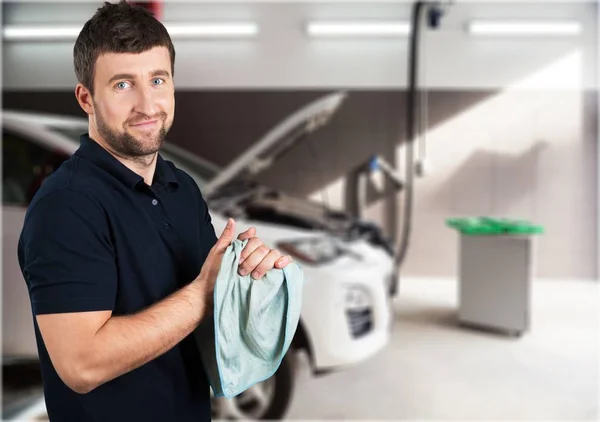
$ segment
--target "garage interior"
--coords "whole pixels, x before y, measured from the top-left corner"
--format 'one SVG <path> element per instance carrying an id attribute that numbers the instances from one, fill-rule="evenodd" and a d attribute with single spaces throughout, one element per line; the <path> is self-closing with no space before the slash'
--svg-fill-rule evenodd
<path id="1" fill-rule="evenodd" d="M 176 113 L 168 142 L 224 168 L 284 119 L 306 105 L 332 93 L 344 92 L 345 100 L 326 125 L 298 142 L 255 178 L 259 184 L 298 198 L 308 199 L 335 211 L 348 212 L 352 173 L 376 156 L 390 164 L 404 181 L 406 151 L 414 143 L 416 158 L 425 169 L 414 176 L 410 238 L 406 256 L 399 267 L 398 293 L 391 301 L 393 319 L 388 343 L 380 351 L 361 362 L 321 374 L 313 374 L 309 353 L 299 353 L 293 394 L 283 419 L 502 420 L 597 420 L 599 389 L 600 222 L 599 73 L 600 6 L 596 1 L 556 2 L 453 1 L 439 3 L 444 16 L 435 29 L 424 24 L 419 45 L 417 136 L 407 139 L 410 62 L 409 31 L 372 37 L 357 33 L 331 37 L 308 31 L 310 22 L 410 22 L 414 4 L 408 1 L 272 2 L 165 2 L 160 6 L 163 23 L 252 22 L 260 30 L 252 37 L 173 39 L 177 54 L 175 67 Z M 529 221 L 544 228 L 542 234 L 531 236 L 531 278 L 526 280 L 528 329 L 515 335 L 463 325 L 459 320 L 461 276 L 461 233 L 445 224 L 449 218 L 483 217 Z M 72 63 L 72 39 L 45 41 L 7 39 L 4 31 L 2 50 L 2 109 L 85 118 L 72 93 L 76 82 Z M 65 3 L 7 2 L 2 3 L 3 27 L 26 25 L 82 25 L 102 3 L 93 1 Z M 375 171 L 359 217 L 378 226 L 397 249 L 401 238 L 406 192 L 394 190 L 381 169 Z M 41 393 L 38 380 L 26 385 L 3 378 L 3 416 L 7 421 L 34 404 Z M 472 25 L 476 22 L 565 22 L 576 25 L 576 32 L 539 34 L 534 32 L 478 33 Z M 23 375 L 13 368 L 4 345 L 4 373 L 21 380 Z M 3 313 L 3 325 L 11 324 L 11 315 Z"/>

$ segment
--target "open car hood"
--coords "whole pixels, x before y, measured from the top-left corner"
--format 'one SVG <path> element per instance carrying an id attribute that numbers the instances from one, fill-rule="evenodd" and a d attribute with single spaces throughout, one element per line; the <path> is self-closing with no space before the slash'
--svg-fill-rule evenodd
<path id="1" fill-rule="evenodd" d="M 389 255 L 393 257 L 394 249 L 391 239 L 387 238 L 379 226 L 368 221 L 358 219 L 343 211 L 331 209 L 326 205 L 304 198 L 297 197 L 268 187 L 251 180 L 239 180 L 226 185 L 208 200 L 210 207 L 229 217 L 285 226 L 308 230 L 313 230 L 327 233 L 346 240 L 354 240 L 361 238 L 376 246 L 382 247 Z"/>
<path id="2" fill-rule="evenodd" d="M 257 182 L 254 176 L 266 169 L 298 142 L 327 124 L 347 97 L 346 93 L 335 93 L 320 98 L 298 110 L 272 129 L 268 133 L 221 171 L 204 186 L 202 190 L 211 208 L 227 216 L 280 225 L 324 232 L 350 240 L 360 238 L 367 239 L 371 244 L 384 248 L 392 257 L 394 248 L 378 226 L 365 221 L 361 221 L 342 211 L 333 210 L 325 205 L 303 198 L 296 197 L 263 185 Z"/>
<path id="3" fill-rule="evenodd" d="M 227 184 L 236 179 L 246 179 L 256 175 L 271 166 L 274 161 L 285 153 L 297 142 L 327 124 L 345 99 L 347 95 L 341 92 L 337 92 L 323 97 L 305 106 L 288 117 L 269 131 L 263 137 L 225 167 L 211 180 L 203 188 L 203 193 L 210 196 Z"/>

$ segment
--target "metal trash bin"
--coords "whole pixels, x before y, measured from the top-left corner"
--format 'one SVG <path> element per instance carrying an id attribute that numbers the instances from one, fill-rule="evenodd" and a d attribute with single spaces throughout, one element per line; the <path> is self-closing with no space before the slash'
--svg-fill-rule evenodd
<path id="1" fill-rule="evenodd" d="M 501 332 L 511 335 L 519 336 L 530 328 L 531 283 L 535 266 L 535 251 L 534 235 L 543 233 L 543 229 L 528 222 L 480 217 L 482 218 L 448 219 L 447 225 L 456 229 L 460 232 L 458 307 L 458 319 L 460 324 Z"/>

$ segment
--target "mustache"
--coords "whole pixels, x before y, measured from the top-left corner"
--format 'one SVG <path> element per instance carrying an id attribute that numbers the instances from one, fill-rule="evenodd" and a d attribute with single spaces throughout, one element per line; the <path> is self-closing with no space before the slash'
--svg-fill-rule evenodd
<path id="1" fill-rule="evenodd" d="M 129 119 L 124 123 L 127 125 L 134 125 L 142 123 L 146 121 L 153 120 L 166 120 L 167 116 L 166 112 L 161 112 L 153 116 L 138 117 L 130 119 Z"/>

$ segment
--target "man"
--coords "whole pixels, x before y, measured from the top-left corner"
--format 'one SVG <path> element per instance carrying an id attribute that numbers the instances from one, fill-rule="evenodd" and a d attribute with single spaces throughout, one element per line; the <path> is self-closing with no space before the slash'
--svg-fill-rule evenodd
<path id="1" fill-rule="evenodd" d="M 148 11 L 122 2 L 115 4 L 106 3 L 84 26 L 74 46 L 74 65 L 78 83 L 75 90 L 77 101 L 89 117 L 89 133 L 82 135 L 80 149 L 46 180 L 29 206 L 18 248 L 19 262 L 29 290 L 48 412 L 51 421 L 210 421 L 210 391 L 192 332 L 203 319 L 211 317 L 213 288 L 223 253 L 234 237 L 234 223 L 231 219 L 218 240 L 205 202 L 193 179 L 157 154 L 174 119 L 174 87 L 173 76 L 175 52 L 167 31 Z M 269 269 L 285 267 L 292 259 L 262 244 L 251 227 L 237 237 L 242 240 L 250 239 L 243 252 L 239 272 L 260 279 Z"/>

